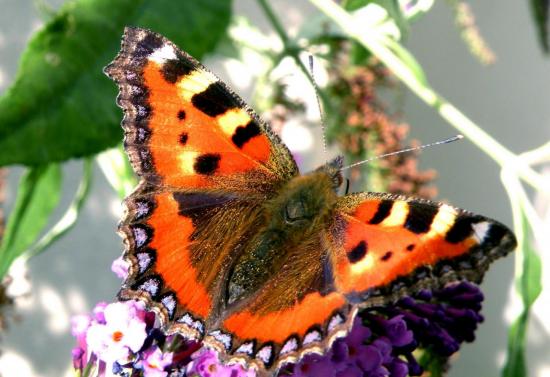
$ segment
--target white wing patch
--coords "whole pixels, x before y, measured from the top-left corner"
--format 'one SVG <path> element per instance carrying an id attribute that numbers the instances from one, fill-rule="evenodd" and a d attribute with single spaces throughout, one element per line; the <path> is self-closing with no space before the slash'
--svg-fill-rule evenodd
<path id="1" fill-rule="evenodd" d="M 482 243 L 486 236 L 491 226 L 490 222 L 484 221 L 472 225 L 475 235 L 479 243 Z"/>
<path id="2" fill-rule="evenodd" d="M 177 56 L 174 47 L 173 47 L 169 45 L 165 45 L 160 48 L 155 50 L 148 58 L 148 59 L 153 61 L 158 64 L 162 64 L 168 60 L 172 60 L 177 59 Z"/>

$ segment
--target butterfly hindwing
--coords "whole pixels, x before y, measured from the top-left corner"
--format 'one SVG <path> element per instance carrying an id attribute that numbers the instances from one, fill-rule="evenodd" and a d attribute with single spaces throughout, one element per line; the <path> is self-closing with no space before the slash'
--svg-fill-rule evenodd
<path id="1" fill-rule="evenodd" d="M 267 369 L 273 371 L 286 362 L 297 361 L 304 353 L 321 352 L 327 349 L 333 340 L 349 327 L 354 315 L 344 296 L 334 290 L 332 274 L 327 250 L 321 237 L 317 237 L 287 251 L 279 269 L 252 297 L 241 305 L 229 309 L 224 315 L 221 321 L 222 328 L 233 337 L 232 349 L 222 350 L 229 353 L 233 359 L 244 359 L 250 364 L 256 364 L 262 370 Z M 219 349 L 220 345 L 215 338 L 207 337 L 204 342 Z M 242 348 L 253 340 L 254 346 L 246 354 Z"/>
<path id="2" fill-rule="evenodd" d="M 513 234 L 503 225 L 495 221 L 445 204 L 381 193 L 358 193 L 339 198 L 333 223 L 330 229 L 335 286 L 353 302 L 375 305 L 381 302 L 390 302 L 407 293 L 426 287 L 440 286 L 450 281 L 465 278 L 478 283 L 491 262 L 513 250 L 516 243 Z"/>
<path id="3" fill-rule="evenodd" d="M 287 148 L 269 128 L 248 106 L 221 81 L 193 58 L 180 50 L 172 43 L 160 35 L 144 29 L 126 28 L 120 54 L 104 71 L 119 84 L 120 92 L 118 103 L 124 110 L 125 148 L 137 173 L 146 180 L 155 184 L 177 188 L 212 188 L 246 192 L 267 192 L 278 182 L 287 180 L 297 174 L 297 167 Z"/>

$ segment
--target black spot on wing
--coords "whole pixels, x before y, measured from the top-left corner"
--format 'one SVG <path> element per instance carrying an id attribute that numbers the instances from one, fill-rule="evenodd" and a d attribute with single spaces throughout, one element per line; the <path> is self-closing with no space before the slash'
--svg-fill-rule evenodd
<path id="1" fill-rule="evenodd" d="M 166 81 L 173 84 L 177 82 L 180 77 L 187 75 L 192 72 L 195 68 L 184 60 L 182 56 L 177 59 L 170 59 L 165 61 L 162 66 L 161 71 L 163 76 Z"/>
<path id="2" fill-rule="evenodd" d="M 188 139 L 188 134 L 186 132 L 182 132 L 180 135 L 179 140 L 180 144 L 184 146 L 187 143 Z"/>
<path id="3" fill-rule="evenodd" d="M 406 220 L 404 224 L 405 228 L 416 234 L 425 233 L 429 231 L 432 223 L 439 210 L 438 207 L 419 204 L 413 202 L 409 202 L 408 205 L 409 209 Z"/>
<path id="4" fill-rule="evenodd" d="M 207 153 L 197 157 L 193 166 L 195 171 L 199 174 L 206 175 L 210 175 L 215 173 L 219 166 L 219 162 L 221 158 L 220 154 L 211 153 Z"/>
<path id="5" fill-rule="evenodd" d="M 386 261 L 388 260 L 392 257 L 393 253 L 392 251 L 388 251 L 380 258 L 382 261 Z"/>
<path id="6" fill-rule="evenodd" d="M 393 206 L 394 201 L 390 200 L 382 200 L 379 204 L 376 212 L 372 218 L 369 222 L 371 224 L 378 224 L 388 217 L 391 212 L 391 210 Z"/>
<path id="7" fill-rule="evenodd" d="M 184 120 L 186 116 L 186 114 L 184 110 L 179 110 L 177 114 L 177 118 L 180 120 Z"/>
<path id="8" fill-rule="evenodd" d="M 407 244 L 406 250 L 409 251 L 409 252 L 414 250 L 415 246 L 415 244 L 409 244 L 408 246 Z"/>
<path id="9" fill-rule="evenodd" d="M 203 92 L 195 94 L 191 99 L 192 104 L 199 110 L 208 115 L 214 117 L 224 113 L 228 110 L 236 107 L 233 100 L 229 96 L 225 88 L 218 82 L 211 84 Z"/>
<path id="10" fill-rule="evenodd" d="M 257 123 L 251 120 L 246 126 L 241 126 L 237 127 L 237 128 L 232 136 L 232 141 L 238 148 L 242 148 L 247 142 L 256 136 L 260 135 L 261 131 Z"/>
<path id="11" fill-rule="evenodd" d="M 366 254 L 368 250 L 368 248 L 367 244 L 365 240 L 361 240 L 347 255 L 348 259 L 351 263 L 356 263 L 362 259 L 363 259 Z"/>

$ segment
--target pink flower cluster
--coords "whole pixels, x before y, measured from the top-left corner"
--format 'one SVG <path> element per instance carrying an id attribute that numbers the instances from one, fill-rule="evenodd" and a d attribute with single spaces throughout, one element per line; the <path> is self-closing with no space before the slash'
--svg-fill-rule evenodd
<path id="1" fill-rule="evenodd" d="M 147 311 L 142 303 L 135 301 L 126 301 L 108 304 L 104 303 L 97 304 L 91 315 L 79 315 L 72 318 L 72 334 L 76 337 L 77 345 L 72 352 L 74 367 L 80 377 L 96 376 L 169 377 L 254 377 L 255 373 L 238 365 L 225 365 L 220 362 L 217 353 L 211 350 L 201 349 L 200 344 L 187 341 L 177 335 L 166 335 L 155 323 L 155 314 Z M 113 262 L 111 269 L 121 279 L 127 278 L 128 264 L 121 257 Z"/>
<path id="2" fill-rule="evenodd" d="M 154 315 L 146 311 L 141 303 L 131 301 L 107 304 L 102 302 L 96 306 L 92 315 L 81 315 L 73 317 L 72 324 L 72 332 L 77 340 L 77 346 L 73 350 L 74 368 L 81 371 L 97 369 L 96 374 L 100 376 L 109 375 L 129 364 L 142 370 L 145 377 L 165 377 L 169 374 L 164 369 L 172 363 L 172 353 L 162 351 L 156 344 L 144 349 L 145 342 L 148 336 L 147 328 L 149 323 L 154 322 Z"/>

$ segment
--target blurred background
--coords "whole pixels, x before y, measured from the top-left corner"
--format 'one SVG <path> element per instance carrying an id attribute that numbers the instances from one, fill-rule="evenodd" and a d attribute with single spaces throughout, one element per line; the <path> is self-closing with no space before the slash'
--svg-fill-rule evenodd
<path id="1" fill-rule="evenodd" d="M 549 58 L 541 51 L 527 1 L 468 1 L 475 16 L 477 26 L 497 58 L 494 64 L 485 67 L 474 58 L 460 37 L 451 8 L 445 1 L 436 2 L 430 11 L 412 25 L 405 44 L 423 67 L 432 86 L 500 142 L 517 154 L 536 147 L 550 139 L 550 91 Z M 110 271 L 111 262 L 122 252 L 122 242 L 115 232 L 120 213 L 120 200 L 96 165 L 92 190 L 74 229 L 53 245 L 50 250 L 24 263 L 16 263 L 11 271 L 14 281 L 10 289 L 17 298 L 7 329 L 1 336 L 0 374 L 5 377 L 25 376 L 48 377 L 71 375 L 71 349 L 75 343 L 70 334 L 70 319 L 72 315 L 89 312 L 98 301 L 113 301 L 121 283 Z M 500 168 L 470 141 L 466 140 L 448 146 L 430 149 L 422 152 L 420 168 L 437 170 L 438 199 L 493 218 L 512 226 L 510 204 L 499 178 Z M 486 276 L 482 288 L 486 296 L 483 312 L 486 319 L 477 332 L 477 341 L 463 346 L 453 362 L 450 377 L 474 376 L 497 377 L 504 362 L 509 324 L 518 312 L 519 302 L 513 299 L 514 256 L 495 262 Z M 20 56 L 32 34 L 43 25 L 43 16 L 36 6 L 42 1 L 18 0 L 0 0 L 0 94 L 13 82 Z M 321 136 L 313 91 L 294 64 L 287 64 L 280 75 L 285 77 L 285 82 L 306 104 L 305 126 L 299 124 L 286 131 L 285 140 L 297 154 L 305 171 L 324 162 Z M 454 135 L 458 132 L 407 89 L 402 89 L 399 100 L 403 120 L 410 125 L 410 137 L 427 143 Z M 546 295 L 537 301 L 528 331 L 527 360 L 531 377 L 550 377 L 550 301 Z M 214 53 L 202 60 L 246 100 L 252 100 L 254 79 L 246 64 Z M 281 18 L 288 33 L 292 35 L 302 30 L 304 22 L 319 12 L 305 1 L 278 0 L 271 5 Z M 234 15 L 243 15 L 269 38 L 276 40 L 275 33 L 255 0 L 234 0 Z M 54 214 L 52 224 L 62 215 L 79 183 L 82 165 L 73 160 L 64 166 L 63 196 L 58 210 Z M 7 173 L 5 214 L 12 208 L 22 168 L 12 166 Z M 63 4 L 62 0 L 47 0 L 46 4 L 54 9 Z M 548 213 L 548 203 L 539 197 L 537 205 Z M 541 246 L 546 263 L 550 262 L 548 245 Z M 321 68 L 318 79 L 322 85 L 328 79 Z"/>

